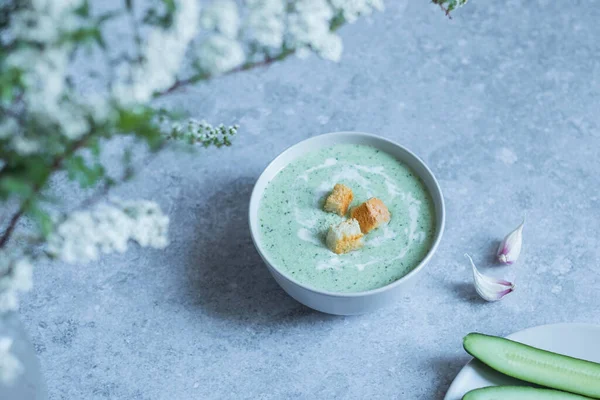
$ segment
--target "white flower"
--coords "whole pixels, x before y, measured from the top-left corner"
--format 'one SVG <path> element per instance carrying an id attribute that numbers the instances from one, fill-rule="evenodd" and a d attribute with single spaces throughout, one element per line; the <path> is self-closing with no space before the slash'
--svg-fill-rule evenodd
<path id="1" fill-rule="evenodd" d="M 24 370 L 23 366 L 19 360 L 10 352 L 13 342 L 12 338 L 6 337 L 0 337 L 0 382 L 6 385 L 12 384 L 15 380 Z"/>
<path id="2" fill-rule="evenodd" d="M 65 89 L 65 80 L 68 62 L 68 48 L 55 48 L 40 50 L 29 48 L 23 48 L 10 53 L 6 61 L 8 67 L 16 68 L 22 71 L 22 79 L 26 87 L 23 100 L 29 112 L 48 124 L 55 124 L 62 125 L 64 121 L 61 117 L 65 116 L 69 118 L 68 114 L 62 110 L 62 100 Z"/>
<path id="3" fill-rule="evenodd" d="M 219 34 L 217 34 L 210 37 L 201 43 L 198 49 L 198 63 L 202 69 L 211 74 L 219 74 L 227 72 L 241 65 L 245 60 L 245 55 L 241 45 L 238 41 L 229 38 Z"/>
<path id="4" fill-rule="evenodd" d="M 65 35 L 84 26 L 81 19 L 72 10 L 81 4 L 82 0 L 61 1 L 37 0 L 32 1 L 29 8 L 16 12 L 10 26 L 10 32 L 17 39 L 37 42 L 44 46 L 22 46 L 9 53 L 6 62 L 7 67 L 19 69 L 22 73 L 22 80 L 26 87 L 23 100 L 28 112 L 33 115 L 44 125 L 58 125 L 69 139 L 77 139 L 90 128 L 85 116 L 79 107 L 69 102 L 66 95 L 69 91 L 66 85 L 66 78 L 72 46 L 68 41 L 61 41 Z M 36 151 L 32 142 L 20 140 L 12 144 L 14 148 L 23 154 L 30 154 Z"/>
<path id="5" fill-rule="evenodd" d="M 17 310 L 19 306 L 18 296 L 16 291 L 9 290 L 5 290 L 0 292 L 0 314 L 8 312 Z"/>
<path id="6" fill-rule="evenodd" d="M 61 16 L 66 12 L 78 7 L 83 3 L 83 0 L 31 0 L 32 7 L 39 12 L 43 12 L 55 18 L 55 19 Z"/>
<path id="7" fill-rule="evenodd" d="M 285 4 L 283 0 L 247 0 L 248 14 L 246 24 L 248 31 L 248 35 L 250 39 L 256 41 L 260 46 L 267 47 L 278 48 L 282 46 L 284 38 L 285 28 L 284 20 L 285 14 Z"/>
<path id="8" fill-rule="evenodd" d="M 237 5 L 233 0 L 217 0 L 202 12 L 200 21 L 202 26 L 204 29 L 215 30 L 227 37 L 232 38 L 236 38 L 238 34 L 240 26 L 240 20 Z"/>
<path id="9" fill-rule="evenodd" d="M 54 110 L 53 117 L 53 121 L 61 126 L 63 135 L 72 140 L 78 139 L 90 129 L 90 126 L 86 117 L 84 109 L 79 105 L 68 101 L 64 101 Z"/>
<path id="10" fill-rule="evenodd" d="M 12 281 L 13 279 L 12 286 L 13 290 L 24 292 L 31 290 L 32 286 L 32 275 L 33 269 L 32 265 L 28 259 L 22 258 L 14 262 Z"/>
<path id="11" fill-rule="evenodd" d="M 90 213 L 74 212 L 69 218 L 58 227 L 56 233 L 51 236 L 48 241 L 48 253 L 57 255 L 65 261 L 69 262 L 93 260 L 98 257 L 98 251 L 96 245 L 94 219 Z"/>
<path id="12" fill-rule="evenodd" d="M 341 58 L 343 47 L 342 41 L 340 37 L 334 34 L 330 34 L 323 38 L 320 44 L 319 51 L 319 55 L 324 58 L 333 61 L 338 62 Z"/>
<path id="13" fill-rule="evenodd" d="M 96 93 L 89 95 L 84 99 L 82 98 L 77 101 L 84 105 L 83 106 L 94 121 L 101 122 L 113 119 L 116 115 L 114 107 L 111 103 L 111 99 L 107 96 L 104 96 Z"/>
<path id="14" fill-rule="evenodd" d="M 191 144 L 196 143 L 201 143 L 204 147 L 213 146 L 219 147 L 224 146 L 229 146 L 231 143 L 232 136 L 236 134 L 238 129 L 238 125 L 228 126 L 221 124 L 215 127 L 203 120 L 201 121 L 191 118 L 184 123 L 178 122 L 174 122 L 166 118 L 162 121 L 161 130 L 165 136 L 171 139 L 184 140 Z"/>
<path id="15" fill-rule="evenodd" d="M 41 43 L 53 43 L 58 41 L 63 33 L 75 30 L 80 26 L 78 17 L 72 11 L 82 4 L 83 0 L 35 0 L 30 2 L 30 8 L 15 13 L 11 24 L 12 32 L 18 38 L 30 41 L 35 41 Z"/>
<path id="16" fill-rule="evenodd" d="M 324 0 L 302 0 L 295 3 L 295 10 L 288 17 L 288 46 L 292 48 L 310 48 L 322 57 L 334 61 L 339 61 L 341 55 L 342 47 L 340 38 L 330 31 L 330 21 L 335 13 L 330 5 Z"/>
<path id="17" fill-rule="evenodd" d="M 297 48 L 295 54 L 298 58 L 303 59 L 308 58 L 312 53 L 311 49 L 309 47 L 303 46 L 305 47 L 301 47 Z"/>
<path id="18" fill-rule="evenodd" d="M 16 310 L 19 304 L 18 299 L 18 293 L 26 292 L 30 290 L 32 286 L 32 266 L 30 262 L 27 258 L 23 258 L 15 259 L 5 252 L 0 252 L 1 261 L 0 262 L 0 313 Z"/>
<path id="19" fill-rule="evenodd" d="M 140 246 L 162 249 L 168 245 L 167 233 L 169 222 L 168 217 L 163 214 L 158 205 L 152 202 L 142 200 L 140 201 L 114 201 L 110 204 L 102 204 L 89 211 L 78 211 L 71 214 L 56 230 L 48 239 L 48 253 L 66 262 L 85 262 L 98 259 L 100 253 L 126 252 L 130 240 L 136 241 Z"/>
<path id="20" fill-rule="evenodd" d="M 50 16 L 41 14 L 37 11 L 29 10 L 24 10 L 15 14 L 12 21 L 13 28 L 12 32 L 15 36 L 28 41 L 45 42 L 55 41 L 58 38 L 59 30 L 54 26 L 53 21 Z"/>
<path id="21" fill-rule="evenodd" d="M 118 203 L 123 207 L 123 211 L 135 222 L 132 226 L 131 235 L 131 239 L 135 241 L 142 247 L 150 247 L 160 249 L 165 248 L 168 244 L 168 240 L 167 236 L 169 223 L 169 218 L 163 214 L 159 206 L 153 202 L 142 200 L 136 201 L 123 201 Z"/>
<path id="22" fill-rule="evenodd" d="M 385 8 L 382 0 L 331 0 L 331 4 L 337 11 L 341 13 L 345 20 L 351 23 L 355 22 L 359 16 L 371 14 L 372 10 L 375 9 L 381 11 Z"/>
<path id="23" fill-rule="evenodd" d="M 468 0 L 455 0 L 454 5 L 454 7 L 461 7 L 467 4 Z"/>
<path id="24" fill-rule="evenodd" d="M 122 66 L 119 74 L 120 78 L 113 88 L 113 96 L 123 104 L 128 105 L 148 102 L 156 91 L 164 90 L 173 84 L 188 46 L 191 41 L 197 33 L 199 8 L 197 0 L 178 0 L 172 26 L 167 30 L 157 27 L 151 30 L 143 49 L 144 62 L 131 68 Z"/>
<path id="25" fill-rule="evenodd" d="M 40 144 L 35 140 L 21 136 L 14 136 L 12 142 L 12 146 L 16 152 L 22 155 L 30 155 L 39 152 L 41 149 Z"/>
<path id="26" fill-rule="evenodd" d="M 43 49 L 35 49 L 31 47 L 25 47 L 10 53 L 7 59 L 7 66 L 21 70 L 23 74 L 22 79 L 27 88 L 24 94 L 23 100 L 29 113 L 33 115 L 42 123 L 46 125 L 56 125 L 62 128 L 64 135 L 71 139 L 77 139 L 90 128 L 84 113 L 79 107 L 65 99 L 65 94 L 68 90 L 65 84 L 71 46 L 67 44 L 62 46 L 53 46 Z M 20 140 L 12 144 L 17 151 L 23 154 L 30 154 L 37 151 L 31 140 Z"/>
<path id="27" fill-rule="evenodd" d="M 296 13 L 302 15 L 306 18 L 313 18 L 316 20 L 330 20 L 333 16 L 333 10 L 329 4 L 326 0 L 299 0 L 294 3 L 294 8 Z"/>

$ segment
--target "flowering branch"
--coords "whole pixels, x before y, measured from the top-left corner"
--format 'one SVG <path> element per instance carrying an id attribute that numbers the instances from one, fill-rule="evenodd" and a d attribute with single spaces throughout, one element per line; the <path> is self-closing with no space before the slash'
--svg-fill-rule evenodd
<path id="1" fill-rule="evenodd" d="M 216 127 L 204 121 L 198 121 L 190 118 L 185 125 L 177 124 L 169 124 L 170 130 L 165 135 L 168 139 L 172 139 L 184 141 L 192 145 L 200 143 L 205 147 L 214 146 L 218 148 L 232 145 L 231 138 L 237 133 L 238 127 L 237 125 L 227 127 L 222 124 Z"/>
<path id="2" fill-rule="evenodd" d="M 31 205 L 35 198 L 44 187 L 51 175 L 60 168 L 65 159 L 74 153 L 85 145 L 86 141 L 90 139 L 89 135 L 74 142 L 69 151 L 57 156 L 46 173 L 44 178 L 38 183 L 34 185 L 30 196 L 29 196 L 24 200 L 16 213 L 12 216 L 6 229 L 0 237 L 0 249 L 4 248 L 7 244 L 19 221 Z"/>
<path id="3" fill-rule="evenodd" d="M 292 55 L 297 54 L 299 50 L 304 50 L 309 49 L 318 54 L 322 46 L 316 41 L 307 40 L 305 47 L 296 47 L 284 45 L 278 53 L 274 54 L 262 54 L 258 51 L 253 52 L 255 56 L 257 54 L 262 55 L 263 59 L 256 61 L 249 61 L 241 65 L 225 71 L 216 71 L 209 73 L 205 71 L 201 71 L 185 79 L 176 79 L 174 83 L 168 88 L 161 92 L 155 93 L 155 97 L 160 97 L 171 93 L 181 88 L 204 80 L 208 80 L 218 75 L 227 75 L 267 66 L 287 58 Z M 357 2 L 353 5 L 348 5 L 341 1 L 332 1 L 337 8 L 337 13 L 333 14 L 328 21 L 328 32 L 333 33 L 335 32 L 348 21 L 353 23 L 359 15 L 366 13 L 370 13 L 370 7 L 382 10 L 384 5 L 379 1 L 373 1 Z M 207 25 L 212 28 L 223 25 L 213 20 L 223 18 L 223 16 L 218 14 L 223 10 L 210 10 Z M 280 46 L 283 42 L 283 38 L 277 38 L 275 39 L 270 35 L 257 46 L 254 42 L 252 47 L 265 48 L 273 41 Z M 267 15 L 259 19 L 265 24 L 265 19 L 276 17 L 281 13 L 281 9 L 272 13 L 267 6 L 267 10 L 259 10 Z M 335 60 L 339 57 L 337 49 L 329 56 Z M 250 4 L 265 6 L 264 2 L 253 0 Z M 259 27 L 255 26 L 254 28 L 264 29 L 264 27 Z M 220 30 L 225 30 L 221 26 Z M 267 26 L 271 24 L 266 23 Z"/>

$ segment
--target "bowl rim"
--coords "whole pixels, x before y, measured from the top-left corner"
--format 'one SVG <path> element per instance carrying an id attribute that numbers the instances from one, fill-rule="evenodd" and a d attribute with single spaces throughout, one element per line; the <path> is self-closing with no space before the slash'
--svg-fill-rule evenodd
<path id="1" fill-rule="evenodd" d="M 431 170 L 423 160 L 410 150 L 394 141 L 378 135 L 357 131 L 339 131 L 316 135 L 296 143 L 288 147 L 283 151 L 268 164 L 255 182 L 250 199 L 248 213 L 249 229 L 254 246 L 268 268 L 280 275 L 288 281 L 306 290 L 316 294 L 341 298 L 355 298 L 378 294 L 392 289 L 402 284 L 419 273 L 434 255 L 441 241 L 445 228 L 445 203 L 441 188 L 437 179 Z M 253 221 L 252 209 L 254 204 L 260 201 L 258 190 L 258 183 L 265 178 L 265 174 L 281 159 L 285 158 L 296 147 L 311 141 L 322 140 L 323 137 L 341 137 L 340 141 L 334 144 L 344 144 L 344 136 L 367 137 L 401 149 L 413 157 L 430 176 L 436 193 L 429 194 L 439 196 L 440 210 L 440 215 L 435 217 L 439 220 L 439 229 L 436 229 L 435 239 L 427 254 L 413 270 L 395 281 L 381 287 L 365 291 L 345 293 L 322 290 L 307 285 L 300 282 L 275 266 L 275 264 L 261 248 L 256 237 L 260 234 L 256 225 Z M 275 176 L 293 160 L 292 159 L 273 176 Z M 417 174 L 420 179 L 424 179 L 421 174 Z M 315 150 L 324 147 L 319 145 Z M 257 204 L 256 210 L 258 210 L 260 204 Z"/>

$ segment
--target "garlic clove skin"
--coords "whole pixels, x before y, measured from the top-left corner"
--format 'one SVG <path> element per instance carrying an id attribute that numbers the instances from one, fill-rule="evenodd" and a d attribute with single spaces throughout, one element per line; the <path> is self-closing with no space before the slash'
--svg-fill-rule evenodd
<path id="1" fill-rule="evenodd" d="M 520 254 L 522 246 L 522 233 L 525 221 L 523 221 L 515 230 L 508 234 L 500 244 L 497 253 L 498 260 L 502 263 L 506 264 L 511 265 L 516 262 Z"/>
<path id="2" fill-rule="evenodd" d="M 464 254 L 469 260 L 471 264 L 473 272 L 474 284 L 476 291 L 481 298 L 489 302 L 499 301 L 505 296 L 513 291 L 515 287 L 515 284 L 502 279 L 496 279 L 485 275 L 479 272 L 472 259 L 468 254 Z"/>

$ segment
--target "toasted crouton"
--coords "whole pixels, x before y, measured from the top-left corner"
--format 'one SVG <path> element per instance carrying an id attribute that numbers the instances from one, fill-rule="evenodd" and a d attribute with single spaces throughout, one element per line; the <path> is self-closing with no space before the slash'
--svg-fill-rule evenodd
<path id="1" fill-rule="evenodd" d="M 339 183 L 334 186 L 333 190 L 326 200 L 324 206 L 324 210 L 328 212 L 336 213 L 341 216 L 345 215 L 351 202 L 353 198 L 353 194 L 352 190 L 348 187 Z"/>
<path id="2" fill-rule="evenodd" d="M 346 253 L 359 248 L 363 245 L 362 239 L 363 235 L 360 230 L 360 226 L 357 220 L 353 219 L 350 219 L 330 227 L 326 239 L 326 243 L 330 250 L 338 254 Z"/>
<path id="3" fill-rule="evenodd" d="M 381 199 L 372 198 L 351 210 L 351 217 L 357 220 L 360 225 L 362 233 L 366 234 L 370 231 L 390 221 L 390 214 L 388 209 Z"/>

